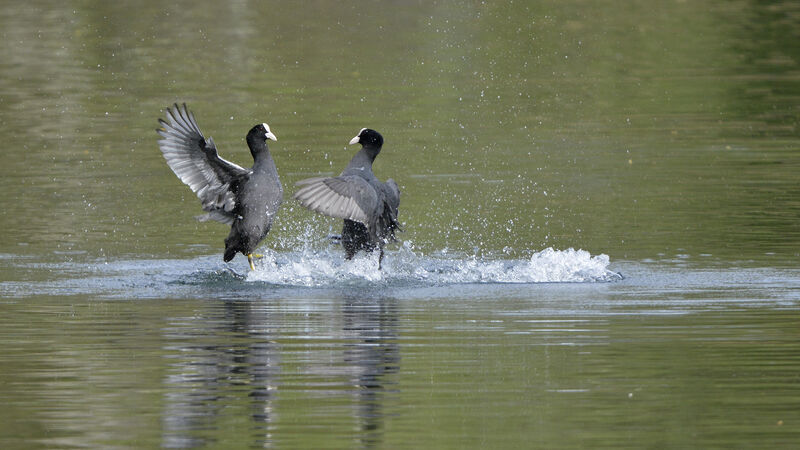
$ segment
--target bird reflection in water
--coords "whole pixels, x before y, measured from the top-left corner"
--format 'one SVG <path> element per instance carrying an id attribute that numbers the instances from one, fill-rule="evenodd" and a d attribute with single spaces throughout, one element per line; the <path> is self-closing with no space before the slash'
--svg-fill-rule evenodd
<path id="1" fill-rule="evenodd" d="M 299 312 L 290 302 L 252 301 L 229 301 L 214 305 L 212 309 L 196 311 L 190 316 L 171 319 L 165 333 L 169 362 L 165 383 L 165 404 L 163 416 L 163 447 L 182 447 L 214 444 L 221 429 L 236 426 L 251 435 L 249 444 L 262 447 L 296 439 L 297 423 L 283 430 L 294 435 L 281 436 L 276 425 L 282 412 L 287 417 L 306 416 L 309 430 L 327 415 L 334 422 L 344 415 L 351 415 L 360 432 L 360 446 L 367 448 L 379 446 L 382 441 L 385 401 L 395 383 L 390 375 L 397 373 L 400 359 L 397 338 L 397 305 L 395 299 L 345 298 L 331 300 L 330 307 L 313 313 Z M 312 399 L 316 398 L 333 400 L 338 408 L 334 411 L 325 408 L 323 400 L 313 411 L 306 410 L 295 401 L 298 395 Z M 309 344 L 309 336 L 327 341 L 329 345 Z M 279 402 L 282 391 L 289 392 L 283 402 Z"/>
<path id="2" fill-rule="evenodd" d="M 352 341 L 344 345 L 344 362 L 352 368 L 351 384 L 355 387 L 354 393 L 355 415 L 361 430 L 361 445 L 367 448 L 377 447 L 382 440 L 385 394 L 392 391 L 390 387 L 395 384 L 388 375 L 397 373 L 399 367 L 400 355 L 397 339 L 397 305 L 393 299 L 375 300 L 361 300 L 351 299 L 343 306 L 344 332 Z"/>
<path id="3" fill-rule="evenodd" d="M 214 443 L 216 432 L 223 424 L 222 416 L 248 414 L 257 431 L 256 440 L 263 446 L 271 440 L 271 425 L 276 421 L 273 409 L 280 355 L 270 327 L 271 322 L 268 310 L 253 302 L 227 301 L 219 308 L 204 314 L 172 319 L 170 328 L 166 330 L 170 362 L 166 379 L 165 410 L 163 416 L 163 447 L 185 447 Z M 247 396 L 249 411 L 242 411 L 239 398 Z"/>

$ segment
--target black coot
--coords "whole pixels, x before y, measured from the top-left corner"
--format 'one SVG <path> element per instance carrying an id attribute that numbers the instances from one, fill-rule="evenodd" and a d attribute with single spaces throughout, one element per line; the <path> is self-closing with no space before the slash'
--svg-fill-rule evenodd
<path id="1" fill-rule="evenodd" d="M 205 139 L 193 115 L 184 104 L 180 107 L 176 104 L 171 108 L 166 108 L 167 121 L 159 119 L 161 126 L 156 132 L 164 138 L 159 141 L 159 146 L 170 168 L 199 198 L 206 213 L 196 218 L 201 221 L 214 220 L 231 226 L 231 232 L 225 240 L 224 260 L 228 262 L 239 252 L 247 256 L 250 266 L 254 271 L 253 252 L 259 243 L 267 234 L 282 201 L 283 192 L 275 165 L 266 143 L 267 139 L 278 140 L 266 123 L 254 126 L 248 133 L 246 139 L 255 164 L 248 170 L 220 157 L 212 138 Z"/>
<path id="2" fill-rule="evenodd" d="M 331 217 L 344 219 L 342 234 L 342 244 L 345 250 L 346 259 L 351 259 L 360 249 L 369 252 L 380 249 L 379 268 L 382 260 L 384 244 L 395 239 L 395 230 L 399 230 L 398 213 L 400 193 L 397 183 L 390 178 L 384 184 L 375 176 L 372 170 L 373 163 L 383 144 L 383 137 L 376 131 L 364 128 L 351 140 L 350 144 L 360 143 L 363 147 L 352 159 L 339 177 L 321 177 L 305 179 L 296 184 L 302 187 L 292 196 L 304 207 Z"/>

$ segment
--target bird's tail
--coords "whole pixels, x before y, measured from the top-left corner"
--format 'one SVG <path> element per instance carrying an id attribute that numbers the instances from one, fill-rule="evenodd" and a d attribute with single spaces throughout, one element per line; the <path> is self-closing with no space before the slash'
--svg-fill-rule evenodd
<path id="1" fill-rule="evenodd" d="M 231 248 L 226 248 L 223 258 L 225 262 L 229 262 L 233 259 L 237 252 L 235 249 Z"/>

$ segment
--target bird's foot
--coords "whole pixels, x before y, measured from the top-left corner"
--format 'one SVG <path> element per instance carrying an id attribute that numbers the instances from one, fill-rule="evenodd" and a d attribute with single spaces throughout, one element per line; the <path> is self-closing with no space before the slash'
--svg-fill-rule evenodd
<path id="1" fill-rule="evenodd" d="M 255 271 L 254 260 L 253 261 L 254 255 L 252 254 L 248 254 L 247 256 L 250 268 L 251 268 L 251 271 Z M 262 255 L 261 257 L 263 257 Z"/>

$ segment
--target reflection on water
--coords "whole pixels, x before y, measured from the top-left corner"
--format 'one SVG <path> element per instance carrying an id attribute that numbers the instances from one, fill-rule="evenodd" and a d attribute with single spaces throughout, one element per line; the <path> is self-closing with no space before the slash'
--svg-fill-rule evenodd
<path id="1" fill-rule="evenodd" d="M 203 434 L 225 426 L 223 416 L 231 412 L 225 410 L 235 405 L 238 395 L 244 395 L 250 403 L 249 408 L 255 431 L 262 435 L 263 443 L 270 442 L 270 425 L 274 420 L 273 404 L 280 369 L 279 358 L 280 352 L 270 332 L 270 318 L 265 310 L 243 302 L 224 302 L 221 311 L 212 311 L 220 315 L 209 315 L 170 318 L 164 332 L 169 369 L 164 383 L 166 388 L 163 414 L 164 446 L 178 448 L 214 443 L 213 439 Z M 218 340 L 221 335 L 227 336 L 224 341 Z"/>
<path id="2" fill-rule="evenodd" d="M 282 287 L 209 277 L 198 291 L 182 300 L 135 298 L 137 285 L 106 301 L 80 293 L 64 297 L 36 295 L 4 301 L 0 324 L 0 400 L 0 443 L 5 449 L 23 446 L 172 447 L 407 448 L 469 446 L 478 441 L 497 447 L 593 447 L 785 445 L 799 440 L 796 379 L 800 364 L 796 351 L 800 277 L 797 271 L 666 268 L 661 264 L 622 264 L 626 279 L 613 283 L 504 284 L 423 286 L 354 286 L 348 281 L 324 288 Z"/>
<path id="3" fill-rule="evenodd" d="M 156 298 L 133 272 L 120 277 L 114 293 L 87 272 L 75 270 L 72 285 L 86 284 L 85 289 L 48 296 L 48 290 L 4 299 L 0 325 L 0 443 L 5 448 L 34 445 L 64 447 L 166 446 L 333 448 L 403 448 L 470 446 L 477 441 L 501 447 L 639 447 L 658 443 L 672 447 L 699 446 L 780 445 L 800 439 L 795 423 L 800 420 L 796 406 L 797 336 L 800 277 L 797 270 L 753 269 L 699 269 L 677 263 L 619 264 L 627 278 L 611 283 L 529 283 L 399 284 L 344 280 L 322 287 L 285 286 L 243 281 L 202 268 L 208 261 L 198 260 L 195 274 L 186 266 L 162 264 L 163 271 L 183 271 L 184 276 L 146 274 L 166 297 Z M 36 282 L 25 282 L 16 289 L 37 289 Z"/>
<path id="4" fill-rule="evenodd" d="M 334 315 L 325 314 L 322 320 L 309 319 L 307 315 L 298 316 L 281 310 L 273 305 L 243 300 L 224 301 L 220 307 L 195 316 L 169 318 L 163 331 L 168 369 L 164 383 L 163 446 L 174 447 L 220 444 L 215 438 L 228 421 L 247 412 L 253 425 L 247 428 L 252 440 L 249 445 L 260 447 L 274 445 L 274 428 L 282 407 L 288 407 L 298 392 L 312 402 L 331 403 L 338 405 L 326 414 L 350 416 L 360 431 L 356 435 L 361 446 L 370 448 L 381 444 L 384 418 L 383 405 L 385 394 L 395 382 L 390 377 L 398 371 L 400 358 L 396 332 L 397 308 L 393 299 L 342 298 L 335 307 L 342 309 Z M 304 334 L 295 336 L 300 342 L 289 342 L 278 330 L 294 319 L 291 328 Z M 329 320 L 337 327 L 331 328 L 324 320 Z"/>
<path id="5" fill-rule="evenodd" d="M 355 412 L 361 433 L 359 440 L 363 447 L 372 448 L 382 443 L 383 424 L 385 412 L 383 406 L 387 393 L 397 384 L 392 375 L 398 373 L 400 361 L 400 352 L 397 340 L 397 307 L 395 300 L 387 299 L 375 303 L 349 299 L 343 309 L 344 326 L 343 331 L 353 342 L 345 345 L 344 363 L 353 367 L 353 373 L 350 378 L 355 390 L 353 396 Z"/>

